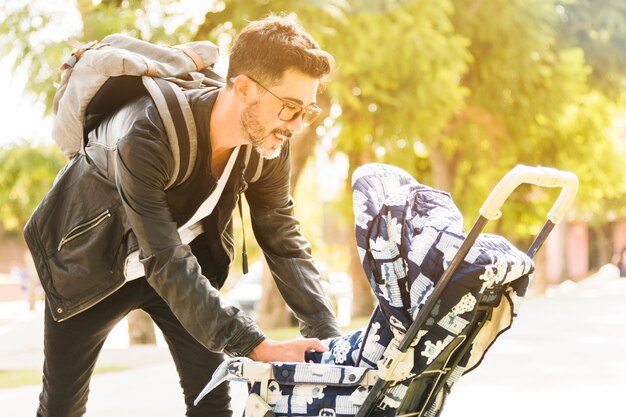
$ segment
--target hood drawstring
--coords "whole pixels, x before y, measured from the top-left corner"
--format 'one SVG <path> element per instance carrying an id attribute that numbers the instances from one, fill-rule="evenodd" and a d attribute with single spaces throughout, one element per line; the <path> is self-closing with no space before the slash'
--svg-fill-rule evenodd
<path id="1" fill-rule="evenodd" d="M 248 274 L 248 263 L 246 246 L 245 239 L 245 228 L 243 216 L 242 205 L 242 199 L 243 195 L 240 193 L 238 201 L 238 207 L 241 221 L 242 229 L 242 238 L 243 242 L 242 247 L 242 264 L 243 274 Z"/>

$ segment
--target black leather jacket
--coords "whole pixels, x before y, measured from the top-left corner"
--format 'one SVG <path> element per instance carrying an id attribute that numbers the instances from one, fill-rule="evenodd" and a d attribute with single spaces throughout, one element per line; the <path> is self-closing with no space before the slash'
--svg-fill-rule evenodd
<path id="1" fill-rule="evenodd" d="M 38 207 L 25 228 L 25 237 L 33 256 L 54 318 L 60 321 L 84 311 L 122 286 L 125 281 L 123 271 L 126 255 L 140 247 L 147 279 L 190 333 L 211 351 L 224 351 L 231 355 L 247 355 L 265 336 L 250 317 L 221 300 L 217 290 L 224 282 L 234 258 L 234 245 L 231 218 L 241 191 L 245 191 L 256 239 L 263 251 L 281 294 L 300 321 L 301 334 L 310 337 L 326 338 L 340 334 L 328 300 L 324 295 L 310 252 L 310 246 L 299 230 L 299 224 L 293 216 L 294 203 L 289 193 L 290 171 L 289 146 L 285 146 L 279 158 L 264 161 L 262 173 L 257 181 L 248 185 L 244 178 L 244 152 L 240 152 L 224 190 L 212 214 L 203 220 L 204 233 L 187 245 L 181 243 L 177 228 L 187 221 L 215 187 L 217 179 L 212 173 L 210 164 L 209 117 L 218 92 L 194 91 L 188 94 L 198 131 L 198 155 L 191 177 L 180 185 L 164 190 L 172 168 L 173 159 L 157 109 L 149 98 L 145 97 L 128 105 L 124 124 L 104 122 L 92 135 L 111 135 L 118 138 L 114 161 L 93 144 L 86 147 L 86 155 L 75 156 L 59 175 L 54 186 Z M 107 173 L 97 168 L 104 163 Z"/>

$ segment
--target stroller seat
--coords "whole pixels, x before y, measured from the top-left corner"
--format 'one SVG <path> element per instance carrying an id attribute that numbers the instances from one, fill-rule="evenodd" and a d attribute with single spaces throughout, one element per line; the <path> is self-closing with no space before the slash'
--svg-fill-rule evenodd
<path id="1" fill-rule="evenodd" d="M 406 351 L 398 349 L 411 325 L 434 292 L 436 284 L 448 268 L 466 237 L 461 214 L 448 194 L 420 184 L 402 169 L 382 164 L 368 164 L 355 171 L 352 182 L 357 248 L 366 277 L 378 302 L 367 327 L 324 341 L 329 347 L 328 353 L 306 352 L 306 363 L 258 363 L 245 358 L 234 358 L 227 361 L 218 369 L 204 392 L 226 379 L 240 379 L 249 383 L 251 393 L 245 411 L 247 416 L 318 416 L 351 417 L 359 414 L 373 387 L 383 379 L 388 387 L 368 415 L 379 416 L 419 415 L 436 416 L 441 410 L 445 397 L 462 374 L 474 368 L 497 337 L 510 326 L 515 315 L 519 297 L 524 295 L 534 270 L 532 260 L 501 236 L 480 234 L 446 286 Z"/>

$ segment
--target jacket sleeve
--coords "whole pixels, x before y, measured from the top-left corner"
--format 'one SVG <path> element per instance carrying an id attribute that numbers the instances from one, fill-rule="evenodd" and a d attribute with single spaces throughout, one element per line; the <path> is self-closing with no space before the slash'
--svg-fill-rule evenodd
<path id="1" fill-rule="evenodd" d="M 299 223 L 293 214 L 294 202 L 290 194 L 290 154 L 288 143 L 278 157 L 271 160 L 265 160 L 262 173 L 258 181 L 251 183 L 246 191 L 246 196 L 250 209 L 254 233 L 257 241 L 263 251 L 279 291 L 300 322 L 300 330 L 303 336 L 324 339 L 337 336 L 341 334 L 329 301 L 325 295 L 320 282 L 320 275 L 314 264 L 309 243 L 300 231 Z"/>
<path id="2" fill-rule="evenodd" d="M 164 142 L 165 135 L 159 118 L 154 107 L 148 106 L 134 124 L 129 133 L 118 141 L 118 148 L 116 181 L 130 225 L 137 238 L 141 251 L 140 259 L 143 264 L 148 282 L 166 302 L 187 331 L 211 351 L 224 351 L 230 355 L 245 356 L 266 337 L 252 319 L 233 306 L 227 304 L 220 298 L 219 293 L 202 274 L 200 267 L 189 246 L 181 243 L 176 223 L 168 206 L 164 189 L 173 161 L 168 145 Z"/>

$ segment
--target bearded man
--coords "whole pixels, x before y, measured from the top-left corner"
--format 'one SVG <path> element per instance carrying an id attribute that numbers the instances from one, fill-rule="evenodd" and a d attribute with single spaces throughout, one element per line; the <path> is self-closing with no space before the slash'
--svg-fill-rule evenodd
<path id="1" fill-rule="evenodd" d="M 288 141 L 321 114 L 316 102 L 317 88 L 331 76 L 335 62 L 300 25 L 288 18 L 274 16 L 248 24 L 238 35 L 231 50 L 226 86 L 216 89 L 199 89 L 186 91 L 197 129 L 197 156 L 190 176 L 183 183 L 167 189 L 174 158 L 154 101 L 146 95 L 127 104 L 91 131 L 85 152 L 69 162 L 75 167 L 82 164 L 85 174 L 72 181 L 86 190 L 65 215 L 78 217 L 93 200 L 112 202 L 108 210 L 69 231 L 72 237 L 61 241 L 58 250 L 74 251 L 75 257 L 107 256 L 100 262 L 110 268 L 111 282 L 98 282 L 94 291 L 85 297 L 85 281 L 74 277 L 69 267 L 66 275 L 51 278 L 55 286 L 68 294 L 81 294 L 64 306 L 55 306 L 47 296 L 44 344 L 45 357 L 43 386 L 37 415 L 71 417 L 85 414 L 91 376 L 101 349 L 111 329 L 133 309 L 144 309 L 163 332 L 178 371 L 189 416 L 231 416 L 229 391 L 226 383 L 194 407 L 193 401 L 226 354 L 264 361 L 303 361 L 305 350 L 326 351 L 318 340 L 340 335 L 331 307 L 322 289 L 307 240 L 301 235 L 298 221 L 293 216 L 294 203 L 290 195 L 290 154 Z M 270 341 L 251 318 L 220 298 L 218 290 L 223 284 L 233 260 L 232 214 L 243 191 L 249 204 L 254 232 L 283 298 L 299 320 L 303 338 L 285 342 Z M 94 148 L 101 139 L 115 134 L 115 180 L 103 185 L 107 179 L 93 173 Z M 188 245 L 182 242 L 178 230 L 217 189 L 220 178 L 225 182 L 212 212 L 201 220 L 202 230 Z M 142 276 L 117 282 L 113 279 L 125 257 L 120 248 L 130 241 L 137 242 Z M 264 162 L 255 182 L 245 181 L 246 153 L 238 148 L 251 147 Z M 126 228 L 106 230 L 112 220 Z M 100 238 L 89 236 L 101 229 Z M 64 314 L 62 321 L 52 313 Z M 72 304 L 74 311 L 62 311 Z"/>

